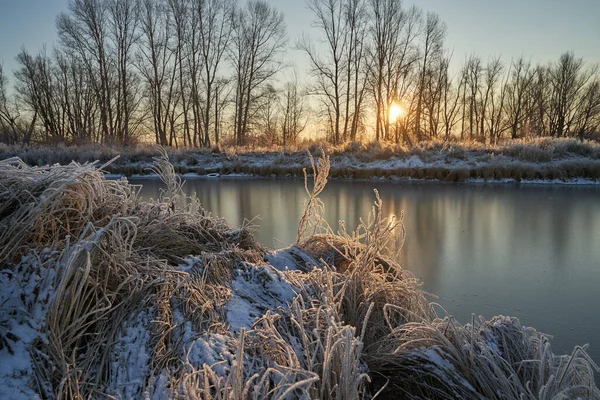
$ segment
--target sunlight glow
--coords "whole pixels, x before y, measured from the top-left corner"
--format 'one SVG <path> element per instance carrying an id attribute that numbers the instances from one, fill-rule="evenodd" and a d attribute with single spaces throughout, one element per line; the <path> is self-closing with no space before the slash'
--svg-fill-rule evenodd
<path id="1" fill-rule="evenodd" d="M 391 104 L 389 111 L 389 122 L 391 123 L 395 123 L 398 119 L 404 115 L 404 109 L 398 104 L 394 102 L 394 103 Z"/>

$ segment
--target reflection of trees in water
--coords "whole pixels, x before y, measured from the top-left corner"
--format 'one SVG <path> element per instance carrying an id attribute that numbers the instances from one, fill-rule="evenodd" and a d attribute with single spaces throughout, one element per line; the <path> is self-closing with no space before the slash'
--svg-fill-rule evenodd
<path id="1" fill-rule="evenodd" d="M 572 202 L 568 201 L 563 195 L 559 197 L 553 197 L 549 212 L 555 220 L 552 225 L 551 237 L 552 243 L 552 248 L 554 251 L 554 257 L 559 261 L 559 266 L 563 268 L 567 267 L 568 259 L 567 250 L 568 252 L 568 245 L 571 239 L 571 228 L 573 221 L 573 215 Z"/>
<path id="2" fill-rule="evenodd" d="M 552 263 L 564 268 L 568 262 L 569 243 L 573 238 L 572 226 L 576 223 L 577 215 L 580 211 L 579 207 L 584 206 L 585 202 L 574 199 L 572 189 L 566 192 L 560 189 L 552 188 L 537 188 L 520 188 L 519 197 L 510 192 L 502 193 L 501 199 L 505 207 L 505 214 L 512 217 L 510 226 L 505 231 L 512 233 L 511 241 L 518 249 L 513 254 L 535 251 L 537 249 L 544 248 L 549 250 L 548 259 L 552 259 Z"/>
<path id="3" fill-rule="evenodd" d="M 321 196 L 325 206 L 325 218 L 333 230 L 337 231 L 339 227 L 339 221 L 344 221 L 347 231 L 352 231 L 358 226 L 360 218 L 367 219 L 375 200 L 375 196 L 372 190 L 372 186 L 364 187 L 363 182 L 355 182 L 331 181 Z"/>
<path id="4" fill-rule="evenodd" d="M 276 244 L 281 246 L 291 244 L 295 239 L 297 223 L 305 196 L 303 186 L 296 181 L 251 180 L 233 181 L 223 181 L 223 185 L 227 185 L 228 192 L 227 197 L 230 207 L 223 209 L 221 214 L 233 225 L 241 225 L 244 219 L 252 220 L 253 218 L 260 217 L 255 222 L 259 228 L 258 237 L 261 242 L 269 246 Z M 217 186 L 216 190 L 223 190 Z"/>
<path id="5" fill-rule="evenodd" d="M 409 269 L 414 262 L 420 267 L 423 280 L 432 291 L 437 289 L 439 285 L 439 278 L 442 266 L 442 258 L 444 251 L 444 245 L 442 236 L 445 231 L 448 215 L 443 212 L 444 199 L 426 188 L 411 193 L 412 195 L 407 198 L 406 223 L 409 234 L 407 241 L 407 250 L 408 254 L 407 265 Z"/>

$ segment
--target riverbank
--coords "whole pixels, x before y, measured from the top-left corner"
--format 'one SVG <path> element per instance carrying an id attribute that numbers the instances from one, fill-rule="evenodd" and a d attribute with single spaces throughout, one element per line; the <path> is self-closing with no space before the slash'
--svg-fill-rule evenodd
<path id="1" fill-rule="evenodd" d="M 81 398 L 111 396 L 118 398 L 320 398 L 324 399 L 391 398 L 544 398 L 560 396 L 600 399 L 600 393 L 593 380 L 594 365 L 582 347 L 565 356 L 553 355 L 548 337 L 522 325 L 514 318 L 499 316 L 487 321 L 475 318 L 467 326 L 445 316 L 439 316 L 412 276 L 383 252 L 404 237 L 402 224 L 382 218 L 380 200 L 360 235 L 335 234 L 322 223 L 322 204 L 318 197 L 326 181 L 329 162 L 321 157 L 316 168 L 314 189 L 300 221 L 296 245 L 274 252 L 256 243 L 251 225 L 232 229 L 181 191 L 181 182 L 165 157 L 155 160 L 152 169 L 168 187 L 159 200 L 150 203 L 139 199 L 136 189 L 124 180 L 109 180 L 93 165 L 31 167 L 17 159 L 0 161 L 0 305 L 0 397 Z"/>
<path id="2" fill-rule="evenodd" d="M 334 147 L 326 144 L 321 146 L 331 157 L 331 177 L 354 179 L 401 179 L 434 180 L 446 182 L 487 182 L 578 183 L 593 184 L 600 183 L 600 144 L 592 141 L 581 142 L 574 139 L 553 139 L 546 138 L 533 141 L 512 141 L 498 146 L 488 146 L 477 143 L 426 142 L 412 148 L 390 145 L 352 143 L 345 146 Z M 176 172 L 190 177 L 241 174 L 258 176 L 303 177 L 303 169 L 310 167 L 307 150 L 320 155 L 321 147 L 315 144 L 307 147 L 268 149 L 233 148 L 204 150 L 167 150 Z M 45 148 L 23 148 L 0 146 L 0 160 L 16 156 L 31 165 L 67 164 L 73 160 L 82 163 L 98 160 L 102 163 L 120 157 L 105 168 L 108 173 L 127 176 L 152 174 L 152 160 L 160 151 L 155 147 L 116 148 L 96 146 Z"/>

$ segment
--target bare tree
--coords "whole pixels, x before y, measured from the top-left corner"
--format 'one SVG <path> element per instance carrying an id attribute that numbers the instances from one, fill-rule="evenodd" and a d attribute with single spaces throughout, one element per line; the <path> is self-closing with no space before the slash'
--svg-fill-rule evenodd
<path id="1" fill-rule="evenodd" d="M 60 50 L 55 50 L 54 54 L 55 62 L 56 95 L 59 99 L 62 111 L 65 116 L 69 138 L 72 142 L 79 143 L 94 141 L 98 141 L 97 132 L 96 120 L 97 105 L 94 91 L 90 83 L 90 78 L 87 74 L 87 69 L 82 64 L 76 55 L 69 54 Z"/>
<path id="2" fill-rule="evenodd" d="M 297 46 L 308 55 L 311 65 L 311 73 L 317 80 L 311 92 L 319 97 L 326 118 L 329 122 L 329 135 L 334 143 L 356 139 L 366 93 L 365 67 L 366 57 L 368 16 L 365 0 L 329 0 L 325 1 L 309 0 L 307 4 L 316 19 L 313 24 L 326 38 L 317 46 L 305 36 Z M 321 53 L 318 49 L 325 49 Z"/>
<path id="3" fill-rule="evenodd" d="M 447 60 L 441 57 L 438 62 L 430 67 L 427 73 L 422 90 L 417 93 L 417 97 L 422 98 L 422 113 L 421 117 L 423 121 L 422 132 L 422 137 L 434 138 L 438 136 L 441 128 L 442 108 L 442 98 L 448 79 L 447 75 L 448 71 Z"/>
<path id="4" fill-rule="evenodd" d="M 23 104 L 25 104 L 37 115 L 41 121 L 46 141 L 65 141 L 67 138 L 63 119 L 64 115 L 61 111 L 59 102 L 56 96 L 56 91 L 52 68 L 52 61 L 46 54 L 44 50 L 34 57 L 23 48 L 16 58 L 20 68 L 15 72 L 17 91 Z"/>
<path id="5" fill-rule="evenodd" d="M 198 30 L 200 37 L 199 43 L 200 47 L 201 80 L 205 97 L 204 111 L 202 120 L 204 137 L 202 142 L 203 146 L 210 146 L 210 126 L 217 123 L 216 117 L 213 113 L 213 103 L 217 100 L 216 85 L 223 58 L 231 37 L 235 0 L 201 0 L 196 3 L 200 26 Z"/>
<path id="6" fill-rule="evenodd" d="M 521 57 L 505 68 L 499 57 L 484 63 L 476 54 L 469 57 L 456 77 L 450 77 L 450 58 L 442 49 L 447 27 L 435 13 L 424 14 L 415 6 L 405 10 L 399 0 L 306 0 L 319 36 L 301 39 L 296 46 L 308 56 L 312 81 L 306 86 L 295 79 L 279 86 L 273 81 L 284 65 L 281 56 L 286 46 L 284 17 L 266 0 L 251 0 L 238 7 L 237 0 L 68 0 L 68 10 L 56 18 L 60 46 L 49 55 L 44 51 L 33 54 L 24 49 L 17 56 L 18 68 L 15 72 L 14 93 L 7 94 L 7 80 L 0 66 L 0 142 L 23 143 L 35 141 L 75 143 L 88 142 L 129 144 L 142 132 L 153 132 L 155 142 L 167 146 L 212 146 L 230 135 L 236 144 L 248 144 L 252 132 L 266 143 L 295 143 L 308 124 L 306 96 L 317 95 L 316 123 L 322 123 L 326 137 L 336 144 L 355 139 L 367 130 L 368 114 L 373 110 L 374 139 L 410 143 L 416 140 L 451 137 L 460 130 L 460 138 L 496 142 L 504 136 L 515 138 L 547 135 L 585 139 L 600 127 L 600 66 L 590 66 L 572 53 L 565 53 L 555 62 L 533 66 Z M 395 102 L 403 108 L 400 118 L 389 118 Z"/>
<path id="7" fill-rule="evenodd" d="M 230 56 L 235 75 L 236 93 L 235 91 L 234 138 L 237 144 L 246 144 L 253 111 L 262 86 L 268 82 L 281 68 L 279 57 L 286 43 L 286 32 L 283 15 L 262 0 L 248 2 L 246 7 L 235 11 L 232 42 Z"/>
<path id="8" fill-rule="evenodd" d="M 33 116 L 27 124 L 21 114 L 17 105 L 9 99 L 7 92 L 8 81 L 3 72 L 3 65 L 0 64 L 0 140 L 7 144 L 17 144 L 15 143 L 29 144 L 34 131 L 35 124 L 37 119 L 37 113 L 34 112 Z"/>
<path id="9" fill-rule="evenodd" d="M 57 19 L 58 34 L 62 45 L 66 48 L 78 54 L 86 67 L 97 97 L 100 116 L 101 142 L 110 142 L 115 140 L 114 112 L 112 103 L 113 97 L 113 70 L 108 47 L 107 2 L 100 0 L 71 0 L 68 5 L 69 13 L 60 13 Z"/>
<path id="10" fill-rule="evenodd" d="M 526 107 L 530 89 L 534 80 L 535 74 L 531 67 L 530 63 L 524 61 L 523 56 L 512 63 L 510 79 L 506 86 L 506 101 L 504 104 L 505 113 L 512 140 L 513 139 L 519 138 L 524 129 L 524 123 L 526 120 Z"/>
<path id="11" fill-rule="evenodd" d="M 200 13 L 195 1 L 188 1 L 184 10 L 188 13 L 185 46 L 185 56 L 187 77 L 188 81 L 184 83 L 189 91 L 189 106 L 192 112 L 193 132 L 193 146 L 195 147 L 202 144 L 203 136 L 202 130 L 203 100 L 201 91 L 200 72 L 202 67 L 200 57 L 200 36 L 199 32 L 200 28 L 202 15 Z M 187 89 L 182 88 L 182 93 Z"/>
<path id="12" fill-rule="evenodd" d="M 282 144 L 284 146 L 296 143 L 300 135 L 305 129 L 308 123 L 308 119 L 306 116 L 307 108 L 304 96 L 299 91 L 299 86 L 296 74 L 294 74 L 294 80 L 286 83 L 284 87 L 281 106 L 282 112 L 281 128 L 282 136 Z"/>
<path id="13" fill-rule="evenodd" d="M 464 130 L 467 123 L 468 123 L 469 138 L 473 139 L 477 136 L 480 124 L 481 114 L 478 98 L 482 88 L 482 82 L 483 69 L 481 59 L 477 56 L 471 55 L 467 60 L 463 70 L 463 74 L 465 79 L 465 86 L 463 96 L 463 106 L 464 110 L 463 115 L 463 132 L 462 136 L 464 137 Z"/>
<path id="14" fill-rule="evenodd" d="M 464 86 L 464 80 L 461 75 L 455 85 L 455 79 L 449 75 L 451 55 L 446 56 L 439 57 L 436 62 L 431 64 L 425 78 L 423 90 L 416 93 L 416 97 L 422 96 L 422 137 L 433 138 L 437 138 L 441 136 L 447 141 L 450 137 L 459 119 L 461 92 Z"/>
<path id="15" fill-rule="evenodd" d="M 366 79 L 364 75 L 366 68 L 366 44 L 368 21 L 367 9 L 365 0 L 347 0 L 345 7 L 345 17 L 344 19 L 348 33 L 348 48 L 346 56 L 346 84 L 345 109 L 343 135 L 344 141 L 356 139 L 359 124 L 362 114 L 362 110 L 366 92 Z"/>
<path id="16" fill-rule="evenodd" d="M 2 142 L 8 144 L 16 143 L 18 140 L 18 135 L 16 127 L 16 122 L 18 115 L 14 115 L 10 108 L 7 93 L 7 79 L 3 71 L 3 65 L 0 63 L 0 132 L 2 135 Z"/>
<path id="17" fill-rule="evenodd" d="M 527 122 L 530 127 L 534 135 L 538 136 L 547 135 L 549 131 L 548 119 L 546 117 L 551 90 L 549 80 L 549 75 L 548 68 L 543 66 L 537 65 L 534 71 L 534 76 L 527 104 Z"/>
<path id="18" fill-rule="evenodd" d="M 214 96 L 214 118 L 215 122 L 214 131 L 215 145 L 219 146 L 220 142 L 225 110 L 230 102 L 230 95 L 232 91 L 232 86 L 227 78 L 220 78 L 215 81 Z"/>
<path id="19" fill-rule="evenodd" d="M 130 122 L 133 116 L 137 102 L 136 93 L 136 82 L 137 77 L 133 72 L 131 67 L 134 47 L 138 38 L 137 28 L 138 18 L 137 14 L 140 7 L 140 0 L 106 0 L 107 14 L 110 35 L 112 39 L 114 52 L 113 59 L 116 65 L 115 117 L 114 127 L 117 141 L 125 145 L 129 144 L 131 132 Z"/>
<path id="20" fill-rule="evenodd" d="M 443 41 L 446 34 L 446 25 L 436 13 L 428 12 L 426 18 L 423 36 L 423 51 L 420 64 L 420 73 L 419 84 L 417 90 L 417 94 L 415 118 L 415 134 L 418 140 L 422 140 L 421 123 L 421 118 L 423 97 L 425 88 L 425 81 L 428 73 L 443 54 Z"/>
<path id="21" fill-rule="evenodd" d="M 272 84 L 266 84 L 263 90 L 263 94 L 259 98 L 260 105 L 257 109 L 256 124 L 260 132 L 258 139 L 260 144 L 266 146 L 270 146 L 278 144 L 279 135 L 278 134 L 280 114 L 279 103 L 279 92 Z"/>
<path id="22" fill-rule="evenodd" d="M 172 24 L 175 35 L 174 51 L 176 59 L 177 67 L 178 88 L 182 107 L 183 125 L 183 138 L 184 146 L 197 146 L 197 137 L 192 138 L 190 131 L 190 118 L 189 114 L 190 108 L 190 97 L 187 79 L 186 66 L 185 58 L 187 57 L 186 50 L 186 46 L 190 21 L 189 12 L 191 5 L 190 0 L 167 0 L 169 7 L 170 14 L 172 15 Z"/>
<path id="23" fill-rule="evenodd" d="M 578 98 L 587 83 L 593 75 L 592 71 L 585 71 L 583 59 L 575 57 L 571 51 L 562 55 L 557 63 L 549 68 L 549 80 L 552 89 L 547 114 L 549 121 L 549 131 L 550 135 L 560 137 L 568 135 L 573 127 L 573 123 L 577 117 L 577 106 Z"/>
<path id="24" fill-rule="evenodd" d="M 479 135 L 482 141 L 488 138 L 491 143 L 496 142 L 501 120 L 501 116 L 505 94 L 505 89 L 506 85 L 502 85 L 499 97 L 498 94 L 498 83 L 502 75 L 504 68 L 500 58 L 496 57 L 489 60 L 485 70 L 484 91 L 480 94 L 479 107 L 481 111 L 480 120 L 480 128 Z"/>
<path id="25" fill-rule="evenodd" d="M 384 94 L 385 82 L 390 80 L 390 76 L 393 70 L 393 57 L 399 47 L 400 35 L 401 29 L 407 18 L 405 13 L 402 8 L 401 2 L 396 1 L 374 0 L 370 0 L 371 21 L 374 21 L 370 31 L 371 41 L 371 61 L 369 75 L 372 79 L 372 85 L 376 108 L 376 123 L 375 130 L 377 142 L 382 138 L 387 138 L 387 134 L 384 133 L 387 126 L 388 118 L 386 118 L 389 95 Z"/>
<path id="26" fill-rule="evenodd" d="M 455 126 L 458 122 L 459 109 L 459 103 L 461 96 L 461 89 L 464 85 L 464 80 L 460 78 L 456 88 L 454 88 L 453 81 L 449 74 L 449 69 L 450 57 L 444 59 L 440 66 L 441 82 L 440 81 L 441 93 L 441 116 L 444 133 L 444 139 L 449 140 Z"/>
<path id="27" fill-rule="evenodd" d="M 414 6 L 406 12 L 402 7 L 402 3 L 395 0 L 369 0 L 370 18 L 372 22 L 369 35 L 370 39 L 370 48 L 368 74 L 375 104 L 376 111 L 375 130 L 376 140 L 390 140 L 390 121 L 389 110 L 394 101 L 402 100 L 407 94 L 413 80 L 412 74 L 418 58 L 415 43 L 419 31 L 420 11 Z M 407 130 L 403 128 L 404 140 L 409 141 Z"/>
<path id="28" fill-rule="evenodd" d="M 140 22 L 141 37 L 137 62 L 142 78 L 146 86 L 147 97 L 152 115 L 152 124 L 156 143 L 166 146 L 171 142 L 167 134 L 170 129 L 170 121 L 176 107 L 178 98 L 176 94 L 176 57 L 170 49 L 170 42 L 172 38 L 171 27 L 168 14 L 164 3 L 158 3 L 153 0 L 143 0 L 141 5 Z"/>
<path id="29" fill-rule="evenodd" d="M 574 132 L 576 132 L 579 139 L 584 140 L 586 135 L 597 132 L 600 125 L 600 77 L 598 71 L 598 66 L 593 68 L 592 77 L 589 82 L 583 90 L 582 94 L 578 102 L 577 113 L 577 117 L 574 122 Z"/>
<path id="30" fill-rule="evenodd" d="M 344 24 L 344 9 L 343 0 L 308 0 L 307 5 L 315 17 L 314 26 L 324 33 L 325 39 L 323 44 L 326 49 L 326 55 L 322 57 L 308 38 L 303 38 L 298 47 L 308 55 L 311 63 L 311 71 L 318 81 L 313 91 L 317 95 L 322 97 L 321 101 L 326 105 L 327 115 L 330 122 L 330 135 L 334 144 L 338 144 L 343 134 L 342 120 L 344 101 L 345 78 L 344 71 L 346 67 L 346 54 L 349 42 L 349 33 Z"/>

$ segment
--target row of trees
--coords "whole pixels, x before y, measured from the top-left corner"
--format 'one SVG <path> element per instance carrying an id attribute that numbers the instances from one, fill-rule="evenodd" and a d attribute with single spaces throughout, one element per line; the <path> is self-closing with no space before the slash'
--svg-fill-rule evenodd
<path id="1" fill-rule="evenodd" d="M 574 136 L 581 138 L 598 131 L 600 124 L 600 77 L 598 66 L 586 66 L 584 61 L 568 51 L 555 63 L 534 65 L 522 58 L 504 64 L 499 57 L 485 62 L 476 55 L 469 56 L 460 70 L 453 73 L 450 68 L 451 55 L 444 48 L 446 26 L 436 13 L 423 13 L 415 7 L 404 9 L 401 2 L 393 0 L 307 0 L 324 39 L 325 54 L 319 53 L 310 41 L 302 40 L 301 47 L 309 56 L 313 75 L 312 92 L 319 97 L 329 139 L 335 143 L 356 138 L 366 126 L 373 126 L 375 139 L 409 143 L 432 138 L 449 139 L 452 135 L 494 143 L 503 137 Z M 390 109 L 402 106 L 403 115 L 392 121 Z"/>
<path id="2" fill-rule="evenodd" d="M 572 136 L 583 138 L 597 131 L 600 124 L 600 74 L 597 66 L 589 66 L 571 53 L 564 53 L 556 63 L 534 65 L 522 58 L 507 63 L 498 58 L 483 60 L 475 55 L 468 57 L 457 72 L 450 67 L 451 56 L 444 46 L 447 25 L 434 13 L 424 13 L 416 7 L 404 8 L 398 0 L 305 0 L 314 17 L 315 38 L 305 36 L 288 46 L 284 16 L 264 0 L 252 0 L 242 5 L 233 0 L 71 0 L 68 11 L 57 16 L 59 45 L 49 53 L 45 50 L 33 55 L 24 48 L 18 56 L 12 93 L 0 67 L 0 140 L 7 143 L 52 142 L 87 142 L 127 144 L 148 137 L 160 145 L 210 146 L 226 140 L 237 145 L 257 142 L 292 144 L 309 125 L 335 144 L 371 136 L 376 140 L 412 143 L 425 139 L 459 137 L 495 143 L 503 137 Z M 305 54 L 309 64 L 308 79 L 301 83 L 283 62 L 285 50 L 292 46 Z M 390 111 L 395 107 L 404 111 L 397 117 Z"/>
<path id="3" fill-rule="evenodd" d="M 235 141 L 240 144 L 247 142 L 249 133 L 256 128 L 257 116 L 273 90 L 270 82 L 283 65 L 281 56 L 286 44 L 286 32 L 283 15 L 264 1 L 251 1 L 239 7 L 234 0 L 71 0 L 68 12 L 58 15 L 57 26 L 60 45 L 49 54 L 44 50 L 33 56 L 24 48 L 17 57 L 19 67 L 15 74 L 15 99 L 7 99 L 6 76 L 0 73 L 2 100 L 0 105 L 5 142 L 31 141 L 32 134 L 24 134 L 24 119 L 27 114 L 43 134 L 39 139 L 51 141 L 88 142 L 128 144 L 151 131 L 155 142 L 164 145 L 209 146 L 220 141 L 222 128 L 229 119 Z M 286 129 L 298 129 L 300 116 L 294 116 L 290 109 Z M 293 137 L 300 132 L 290 132 Z"/>

